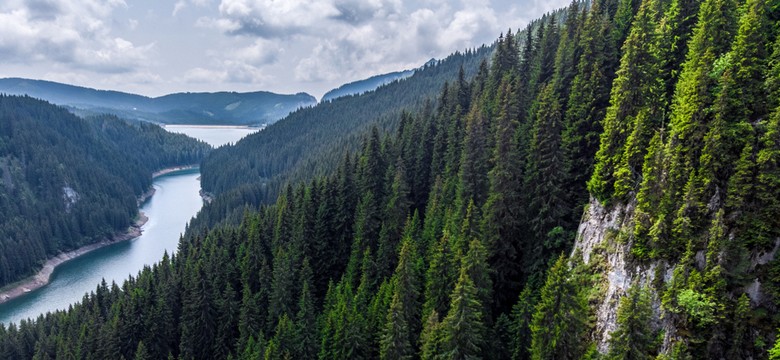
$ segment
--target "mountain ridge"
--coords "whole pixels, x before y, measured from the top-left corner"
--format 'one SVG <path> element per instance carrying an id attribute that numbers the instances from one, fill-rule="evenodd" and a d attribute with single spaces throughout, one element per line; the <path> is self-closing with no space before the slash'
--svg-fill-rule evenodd
<path id="1" fill-rule="evenodd" d="M 112 90 L 103 90 L 51 81 L 21 78 L 2 78 L 0 82 L 0 92 L 12 95 L 27 95 L 49 101 L 58 105 L 70 107 L 87 114 L 108 113 L 134 120 L 171 124 L 181 123 L 204 124 L 254 125 L 273 123 L 296 109 L 316 104 L 316 98 L 304 92 L 293 94 L 278 94 L 266 91 L 244 92 L 182 92 L 153 97 Z"/>

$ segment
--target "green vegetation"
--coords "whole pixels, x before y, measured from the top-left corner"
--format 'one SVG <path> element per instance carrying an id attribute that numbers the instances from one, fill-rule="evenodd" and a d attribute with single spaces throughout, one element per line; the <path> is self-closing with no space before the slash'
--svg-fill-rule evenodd
<path id="1" fill-rule="evenodd" d="M 111 115 L 82 119 L 70 114 L 64 109 L 27 97 L 0 96 L 0 215 L 0 286 L 14 282 L 32 274 L 47 259 L 61 252 L 99 241 L 125 231 L 134 221 L 138 209 L 137 199 L 151 187 L 151 175 L 154 171 L 171 166 L 196 164 L 209 151 L 209 146 L 182 135 L 172 134 L 153 124 L 130 124 Z"/>
<path id="2" fill-rule="evenodd" d="M 762 358 L 777 357 L 776 333 L 780 320 L 776 306 L 780 285 L 780 260 L 761 260 L 777 243 L 780 130 L 778 8 L 769 1 L 596 0 L 590 6 L 578 1 L 497 40 L 491 63 L 478 63 L 480 51 L 452 58 L 368 95 L 343 98 L 301 111 L 234 146 L 218 150 L 204 162 L 204 184 L 218 195 L 180 241 L 179 252 L 118 285 L 102 284 L 73 309 L 0 328 L 0 351 L 12 358 L 46 357 L 225 359 L 229 358 L 406 359 L 625 359 Z M 579 250 L 570 256 L 578 221 L 590 197 L 607 207 L 636 203 L 633 221 L 610 234 L 617 246 L 599 245 L 586 265 Z M 614 332 L 597 347 L 595 314 L 605 292 L 610 254 L 628 248 L 632 268 L 654 269 L 655 280 L 639 276 L 619 301 Z M 436 100 L 415 105 L 402 93 L 420 96 L 430 90 L 403 87 L 439 81 L 415 82 L 414 78 L 439 71 L 451 77 Z M 763 284 L 756 298 L 755 283 Z"/>

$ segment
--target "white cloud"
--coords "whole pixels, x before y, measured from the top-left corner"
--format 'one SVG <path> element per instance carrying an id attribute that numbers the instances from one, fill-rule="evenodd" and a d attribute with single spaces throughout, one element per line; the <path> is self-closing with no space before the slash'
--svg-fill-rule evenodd
<path id="1" fill-rule="evenodd" d="M 125 39 L 111 35 L 111 30 L 106 21 L 115 9 L 128 6 L 121 0 L 109 0 L 105 1 L 91 0 L 76 1 L 56 0 L 12 0 L 0 5 L 0 48 L 6 62 L 25 63 L 35 62 L 60 64 L 93 71 L 111 73 L 132 71 L 146 62 L 153 45 L 138 46 Z"/>
<path id="2" fill-rule="evenodd" d="M 239 61 L 226 60 L 212 68 L 195 67 L 187 71 L 180 80 L 183 82 L 193 84 L 210 84 L 221 83 L 244 84 L 250 84 L 259 86 L 263 85 L 269 80 L 269 76 L 264 73 L 261 68 Z"/>
<path id="3" fill-rule="evenodd" d="M 261 39 L 255 39 L 253 43 L 246 47 L 236 50 L 232 57 L 248 64 L 260 66 L 275 63 L 284 52 L 284 50 L 277 41 L 275 41 L 259 38 Z"/>
<path id="4" fill-rule="evenodd" d="M 287 0 L 283 1 L 267 0 L 223 0 L 218 7 L 222 18 L 219 24 L 223 30 L 237 34 L 245 34 L 266 37 L 285 37 L 303 32 L 309 32 L 317 28 L 327 18 L 338 16 L 339 12 L 333 4 L 327 1 L 311 0 Z"/>
<path id="5" fill-rule="evenodd" d="M 212 1 L 208 0 L 177 0 L 175 4 L 172 12 L 172 16 L 177 16 L 180 11 L 192 5 L 199 7 L 203 7 L 208 5 Z"/>
<path id="6" fill-rule="evenodd" d="M 52 80 L 107 87 L 116 83 L 119 89 L 144 89 L 143 93 L 161 94 L 167 91 L 234 89 L 322 93 L 343 83 L 382 73 L 420 66 L 431 58 L 442 58 L 455 51 L 490 43 L 509 28 L 516 30 L 543 13 L 568 4 L 570 0 L 216 0 L 137 1 L 116 0 L 0 0 L 0 51 L 4 65 L 0 71 L 9 76 L 44 77 Z"/>

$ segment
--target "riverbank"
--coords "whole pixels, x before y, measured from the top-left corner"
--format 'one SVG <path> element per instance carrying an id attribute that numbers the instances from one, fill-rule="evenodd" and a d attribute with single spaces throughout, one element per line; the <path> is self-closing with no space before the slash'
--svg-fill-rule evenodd
<path id="1" fill-rule="evenodd" d="M 198 164 L 194 164 L 192 165 L 180 166 L 176 167 L 172 167 L 160 170 L 153 173 L 152 176 L 153 179 L 162 176 L 179 171 L 188 170 L 190 170 L 198 168 L 199 166 Z"/>
<path id="2" fill-rule="evenodd" d="M 193 125 L 165 124 L 160 126 L 164 128 L 168 128 L 173 129 L 181 128 L 192 129 L 192 128 L 199 129 L 258 129 L 263 129 L 267 126 L 263 125 L 259 126 L 239 125 Z"/>
<path id="3" fill-rule="evenodd" d="M 142 232 L 142 226 L 148 221 L 148 217 L 139 210 L 138 219 L 124 232 L 96 243 L 90 244 L 71 251 L 62 253 L 46 261 L 41 269 L 34 275 L 12 284 L 7 285 L 0 290 L 0 304 L 1 304 L 30 292 L 38 289 L 48 284 L 53 273 L 57 266 L 101 248 L 121 242 L 130 240 L 141 236 Z M 179 171 L 194 169 L 199 165 L 184 166 L 168 168 L 153 173 L 151 177 L 155 178 Z M 156 193 L 153 186 L 150 190 L 143 194 L 137 199 L 139 207 Z"/>
<path id="4" fill-rule="evenodd" d="M 142 233 L 142 226 L 149 220 L 143 212 L 139 212 L 138 218 L 134 224 L 129 227 L 126 232 L 116 235 L 109 239 L 81 247 L 73 251 L 65 252 L 47 260 L 37 274 L 14 284 L 6 286 L 7 289 L 0 291 L 0 304 L 8 301 L 40 288 L 48 284 L 51 276 L 56 268 L 58 266 L 66 262 L 106 246 L 133 239 L 139 237 Z"/>

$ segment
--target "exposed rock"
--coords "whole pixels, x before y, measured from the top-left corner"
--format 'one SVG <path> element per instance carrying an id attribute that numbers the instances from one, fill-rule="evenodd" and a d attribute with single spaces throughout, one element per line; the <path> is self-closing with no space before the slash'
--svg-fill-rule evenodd
<path id="1" fill-rule="evenodd" d="M 574 251 L 581 251 L 584 263 L 589 264 L 591 260 L 605 262 L 600 266 L 606 270 L 603 297 L 595 309 L 596 320 L 595 329 L 592 337 L 601 353 L 607 353 L 610 335 L 616 328 L 618 306 L 621 297 L 625 295 L 629 287 L 636 281 L 641 285 L 650 284 L 654 279 L 657 267 L 665 265 L 658 263 L 654 263 L 643 266 L 633 265 L 628 259 L 631 247 L 631 239 L 621 239 L 620 235 L 633 229 L 633 216 L 634 204 L 630 203 L 626 205 L 619 204 L 607 209 L 595 199 L 591 199 L 590 203 L 579 227 L 576 241 L 574 247 Z M 661 323 L 660 314 L 660 303 L 657 296 L 653 296 L 653 303 L 654 317 L 652 326 L 657 329 L 665 325 Z M 665 278 L 671 278 L 671 269 L 666 269 Z M 601 256 L 595 257 L 595 253 Z"/>
<path id="2" fill-rule="evenodd" d="M 66 213 L 70 212 L 72 208 L 80 199 L 80 195 L 71 187 L 66 185 L 63 189 L 63 196 Z"/>

